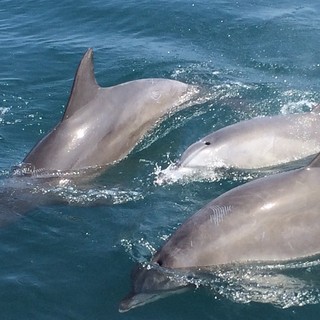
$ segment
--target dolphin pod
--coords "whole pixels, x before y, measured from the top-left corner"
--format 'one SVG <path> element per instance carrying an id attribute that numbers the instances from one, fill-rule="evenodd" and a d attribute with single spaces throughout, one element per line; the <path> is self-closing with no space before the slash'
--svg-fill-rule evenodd
<path id="1" fill-rule="evenodd" d="M 124 312 L 172 293 L 187 289 L 188 282 L 176 281 L 171 272 L 248 262 L 285 261 L 314 255 L 320 252 L 320 226 L 318 222 L 320 209 L 320 153 L 308 166 L 252 181 L 228 191 L 210 202 L 181 225 L 152 257 L 150 263 L 153 267 L 140 265 L 132 272 L 132 292 L 121 301 L 119 311 Z M 40 172 L 80 170 L 92 167 L 106 167 L 124 158 L 151 127 L 163 116 L 189 100 L 197 90 L 192 86 L 174 80 L 158 79 L 146 79 L 133 81 L 107 88 L 100 87 L 96 82 L 93 65 L 93 50 L 89 49 L 81 61 L 76 74 L 68 104 L 62 119 L 29 153 L 22 162 L 22 169 L 31 174 Z M 241 168 L 258 168 L 271 166 L 309 156 L 319 151 L 319 128 L 320 116 L 318 106 L 313 112 L 293 115 L 259 118 L 241 122 L 218 131 L 204 138 L 190 147 L 183 155 L 177 166 L 181 168 L 211 166 L 218 156 L 226 165 Z M 9 190 L 6 182 L 4 195 L 9 201 L 10 205 L 14 204 L 13 213 L 20 213 L 20 209 L 34 206 L 32 191 L 30 200 L 24 193 L 30 186 L 30 181 L 13 176 Z M 22 195 L 16 193 L 16 182 L 22 185 Z M 50 203 L 51 199 L 38 199 L 42 203 Z"/>
<path id="2" fill-rule="evenodd" d="M 176 230 L 162 247 L 152 258 L 150 262 L 158 268 L 145 268 L 141 266 L 132 274 L 132 291 L 120 304 L 120 311 L 123 312 L 152 301 L 170 293 L 183 288 L 183 284 L 177 283 L 159 269 L 182 270 L 240 263 L 282 261 L 311 256 L 320 252 L 320 226 L 319 222 L 320 208 L 320 153 L 308 166 L 298 169 L 254 180 L 231 190 L 223 194 L 212 201 L 193 215 Z"/>
<path id="3" fill-rule="evenodd" d="M 38 170 L 57 170 L 62 171 L 77 170 L 92 167 L 105 167 L 122 159 L 130 152 L 148 130 L 163 116 L 189 100 L 196 91 L 195 87 L 178 81 L 165 79 L 145 79 L 133 81 L 106 88 L 99 87 L 95 78 L 93 63 L 93 49 L 88 49 L 80 63 L 75 77 L 71 93 L 63 118 L 29 153 L 23 161 L 23 166 L 32 173 Z"/>
<path id="4" fill-rule="evenodd" d="M 225 167 L 229 167 L 241 169 L 259 169 L 276 166 L 305 158 L 317 154 L 320 150 L 320 107 L 319 105 L 310 112 L 263 117 L 258 117 L 248 120 L 239 122 L 216 131 L 204 137 L 187 148 L 177 163 L 169 166 L 163 173 L 173 172 L 178 173 L 183 177 L 195 170 L 204 170 L 208 168 Z"/>

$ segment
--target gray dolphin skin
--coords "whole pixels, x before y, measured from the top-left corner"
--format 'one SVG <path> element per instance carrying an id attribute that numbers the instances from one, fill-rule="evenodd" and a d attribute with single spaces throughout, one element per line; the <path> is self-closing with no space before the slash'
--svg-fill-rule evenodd
<path id="1" fill-rule="evenodd" d="M 68 171 L 97 166 L 106 166 L 122 159 L 130 152 L 148 130 L 162 117 L 191 98 L 196 91 L 195 87 L 174 80 L 160 79 L 143 79 L 125 83 L 111 87 L 103 88 L 97 84 L 94 73 L 93 60 L 93 50 L 89 49 L 85 54 L 79 66 L 75 77 L 71 94 L 63 118 L 31 151 L 23 160 L 23 164 L 27 164 L 31 171 L 35 171 L 39 169 Z"/>
<path id="2" fill-rule="evenodd" d="M 169 168 L 187 174 L 191 170 L 202 170 L 206 168 L 225 167 L 229 167 L 243 169 L 258 169 L 276 166 L 315 155 L 320 151 L 320 107 L 318 106 L 311 112 L 263 117 L 259 117 L 244 121 L 239 122 L 216 131 L 206 136 L 186 149 L 177 163 Z"/>
<path id="3" fill-rule="evenodd" d="M 177 270 L 226 265 L 234 263 L 267 262 L 287 261 L 311 256 L 320 253 L 320 190 L 319 186 L 320 176 L 320 154 L 306 167 L 254 180 L 231 190 L 213 200 L 183 223 L 152 258 L 151 263 L 164 269 Z M 150 295 L 154 301 L 156 296 L 161 297 L 161 291 L 168 292 L 168 284 L 157 273 L 142 269 L 133 276 L 133 289 L 131 294 L 120 303 L 120 311 L 123 312 L 148 302 Z M 173 283 L 169 289 L 173 292 L 175 284 L 180 291 L 182 285 Z"/>

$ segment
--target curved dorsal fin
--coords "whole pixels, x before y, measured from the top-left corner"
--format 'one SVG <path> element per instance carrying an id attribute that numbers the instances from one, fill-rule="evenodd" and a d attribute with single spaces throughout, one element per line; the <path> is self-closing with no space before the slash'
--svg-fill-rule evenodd
<path id="1" fill-rule="evenodd" d="M 70 117 L 73 113 L 87 104 L 91 100 L 94 98 L 99 88 L 99 86 L 96 81 L 94 73 L 93 56 L 93 49 L 89 48 L 83 57 L 78 67 L 74 80 L 71 92 L 66 109 L 64 114 L 63 119 Z"/>
<path id="2" fill-rule="evenodd" d="M 307 167 L 308 168 L 316 167 L 320 167 L 320 153 L 318 153 L 313 159 Z"/>
<path id="3" fill-rule="evenodd" d="M 318 113 L 320 113 L 320 104 L 316 104 L 318 105 L 313 106 L 311 112 Z"/>

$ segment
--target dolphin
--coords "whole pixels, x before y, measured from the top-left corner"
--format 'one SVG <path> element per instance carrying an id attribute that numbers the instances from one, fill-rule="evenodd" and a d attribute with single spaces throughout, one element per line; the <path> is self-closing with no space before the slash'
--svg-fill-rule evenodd
<path id="1" fill-rule="evenodd" d="M 61 121 L 46 135 L 37 143 L 18 166 L 13 167 L 9 175 L 0 177 L 0 226 L 6 225 L 15 220 L 33 208 L 40 205 L 69 202 L 64 199 L 49 192 L 52 188 L 65 186 L 72 182 L 85 182 L 94 178 L 100 174 L 110 165 L 123 159 L 152 127 L 156 125 L 164 116 L 171 113 L 184 106 L 190 106 L 191 100 L 198 91 L 197 87 L 173 80 L 165 79 L 143 79 L 129 82 L 105 88 L 99 86 L 95 78 L 93 62 L 93 51 L 90 47 L 84 55 L 77 69 L 68 103 Z"/>
<path id="2" fill-rule="evenodd" d="M 91 167 L 106 167 L 124 158 L 134 147 L 139 141 L 164 115 L 169 113 L 189 100 L 197 91 L 195 87 L 178 81 L 165 79 L 143 79 L 129 82 L 106 88 L 100 87 L 95 79 L 93 61 L 93 49 L 88 49 L 81 61 L 74 79 L 72 90 L 67 106 L 61 121 L 43 138 L 33 148 L 22 161 L 22 166 L 26 172 L 31 173 L 42 171 L 75 171 Z"/>
<path id="3" fill-rule="evenodd" d="M 284 164 L 309 157 L 320 152 L 320 105 L 318 105 L 310 112 L 294 114 L 258 117 L 236 123 L 218 130 L 204 137 L 187 148 L 178 161 L 162 171 L 165 177 L 174 173 L 178 176 L 187 176 L 196 171 L 222 167 L 242 169 L 259 169 L 278 166 Z"/>
<path id="4" fill-rule="evenodd" d="M 183 284 L 174 280 L 165 270 L 176 271 L 198 269 L 219 266 L 228 266 L 236 264 L 258 263 L 287 261 L 309 257 L 320 253 L 320 153 L 308 166 L 302 168 L 280 173 L 251 181 L 235 188 L 217 197 L 193 215 L 176 230 L 162 247 L 152 257 L 150 264 L 156 266 L 155 271 L 150 266 L 146 268 L 142 267 L 137 272 L 133 273 L 133 290 L 120 304 L 119 310 L 123 312 L 161 297 L 162 292 L 166 294 L 174 292 L 175 288 L 181 291 Z"/>

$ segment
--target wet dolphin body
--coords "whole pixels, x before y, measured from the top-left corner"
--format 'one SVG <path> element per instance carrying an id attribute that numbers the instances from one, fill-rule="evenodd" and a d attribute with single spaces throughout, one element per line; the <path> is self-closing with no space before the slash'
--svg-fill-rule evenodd
<path id="1" fill-rule="evenodd" d="M 190 99 L 197 92 L 196 88 L 178 81 L 163 79 L 145 79 L 133 81 L 106 88 L 102 88 L 97 84 L 94 73 L 93 58 L 93 50 L 89 49 L 85 54 L 80 63 L 74 79 L 73 86 L 63 118 L 29 153 L 20 165 L 12 169 L 12 174 L 0 179 L 0 226 L 15 220 L 28 211 L 39 205 L 61 202 L 61 198 L 51 195 L 47 191 L 58 184 L 70 182 L 65 177 L 82 182 L 97 176 L 109 165 L 122 159 L 130 152 L 148 130 L 158 122 L 161 117 L 175 110 L 179 106 Z"/>
<path id="2" fill-rule="evenodd" d="M 275 166 L 301 159 L 317 154 L 320 150 L 320 106 L 317 106 L 310 112 L 295 114 L 259 117 L 244 121 L 239 122 L 216 131 L 204 137 L 187 148 L 177 163 L 168 167 L 167 171 L 180 172 L 182 176 L 189 173 L 194 170 L 205 170 L 206 168 L 225 167 L 230 167 L 242 169 L 257 169 Z"/>
<path id="3" fill-rule="evenodd" d="M 94 73 L 93 60 L 93 50 L 89 49 L 84 56 L 79 66 L 75 77 L 71 94 L 63 118 L 31 151 L 23 160 L 23 164 L 27 164 L 31 171 L 36 171 L 40 169 L 65 171 L 97 166 L 106 166 L 122 159 L 128 154 L 142 137 L 162 116 L 188 100 L 195 91 L 193 87 L 178 81 L 163 79 L 145 79 L 133 81 L 111 87 L 103 88 L 97 84 Z"/>
<path id="4" fill-rule="evenodd" d="M 162 292 L 167 294 L 181 288 L 183 284 L 175 282 L 159 270 L 186 270 L 196 268 L 218 266 L 239 263 L 282 261 L 307 257 L 320 253 L 320 154 L 306 167 L 258 179 L 235 188 L 225 193 L 213 200 L 183 223 L 152 258 L 150 262 L 158 268 L 141 268 L 133 274 L 133 289 L 130 295 L 121 302 L 119 310 L 123 312 L 161 297 Z"/>

